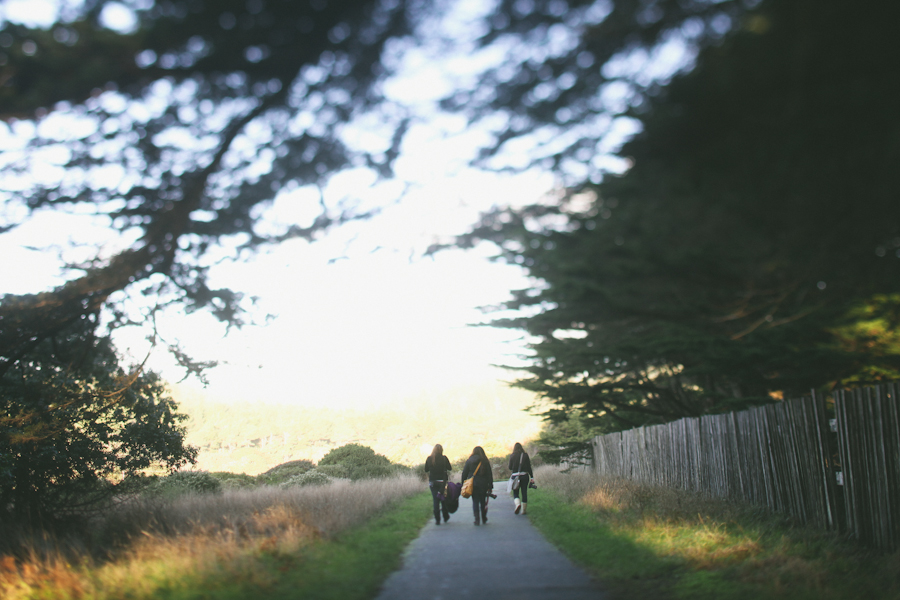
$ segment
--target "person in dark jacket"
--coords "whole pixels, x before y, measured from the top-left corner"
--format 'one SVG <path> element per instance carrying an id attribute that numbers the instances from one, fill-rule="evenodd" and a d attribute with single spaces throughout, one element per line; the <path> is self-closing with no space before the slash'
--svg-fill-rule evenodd
<path id="1" fill-rule="evenodd" d="M 448 481 L 448 475 L 452 468 L 449 459 L 443 455 L 443 449 L 440 444 L 436 444 L 433 449 L 431 455 L 426 458 L 424 470 L 428 473 L 429 481 L 429 486 L 433 499 L 433 512 L 435 519 L 436 525 L 441 525 L 441 511 L 445 522 L 449 521 L 449 511 L 445 508 L 442 510 L 441 500 L 443 499 L 445 487 Z"/>
<path id="2" fill-rule="evenodd" d="M 529 485 L 533 480 L 533 472 L 531 462 L 529 456 L 521 444 L 517 442 L 514 446 L 513 452 L 510 458 L 508 467 L 513 477 L 517 477 L 519 481 L 518 488 L 513 491 L 514 501 L 514 510 L 515 514 L 527 514 L 527 494 Z M 521 491 L 521 500 L 518 498 Z"/>
<path id="3" fill-rule="evenodd" d="M 462 482 L 474 476 L 472 497 L 474 517 L 474 523 L 477 527 L 481 522 L 487 523 L 487 495 L 493 490 L 493 477 L 490 463 L 482 447 L 477 445 L 464 465 L 462 473 Z"/>

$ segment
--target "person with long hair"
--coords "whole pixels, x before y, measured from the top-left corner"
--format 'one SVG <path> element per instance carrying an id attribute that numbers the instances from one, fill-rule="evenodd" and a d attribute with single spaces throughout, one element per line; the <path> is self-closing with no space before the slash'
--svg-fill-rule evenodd
<path id="1" fill-rule="evenodd" d="M 514 502 L 514 510 L 515 514 L 527 514 L 527 494 L 529 485 L 533 480 L 533 472 L 531 462 L 529 456 L 520 443 L 516 442 L 514 446 L 512 454 L 509 461 L 508 467 L 512 474 L 511 477 L 518 479 L 518 486 L 514 488 L 513 492 Z M 519 497 L 521 491 L 521 501 Z"/>
<path id="2" fill-rule="evenodd" d="M 473 450 L 472 454 L 465 463 L 462 473 L 462 481 L 464 482 L 470 477 L 474 478 L 472 495 L 474 518 L 474 525 L 479 526 L 480 522 L 487 523 L 487 495 L 493 490 L 493 478 L 491 466 L 482 446 L 476 446 Z"/>
<path id="3" fill-rule="evenodd" d="M 436 525 L 441 525 L 441 513 L 442 511 L 445 524 L 449 519 L 450 515 L 446 509 L 442 510 L 441 498 L 445 495 L 445 490 L 448 480 L 448 475 L 452 468 L 449 460 L 443 453 L 443 449 L 440 444 L 436 444 L 433 449 L 431 455 L 426 458 L 424 470 L 428 473 L 429 481 L 429 486 L 433 499 L 433 511 Z"/>

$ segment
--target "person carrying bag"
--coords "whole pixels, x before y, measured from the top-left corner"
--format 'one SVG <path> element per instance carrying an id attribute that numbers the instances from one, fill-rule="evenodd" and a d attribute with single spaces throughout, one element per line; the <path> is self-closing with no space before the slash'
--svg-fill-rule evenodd
<path id="1" fill-rule="evenodd" d="M 487 497 L 493 488 L 493 477 L 490 463 L 482 447 L 477 445 L 473 450 L 472 455 L 467 459 L 462 472 L 463 489 L 462 494 L 464 498 L 468 492 L 473 502 L 474 523 L 477 527 L 482 523 L 487 523 Z"/>
<path id="2" fill-rule="evenodd" d="M 443 455 L 443 449 L 440 444 L 436 444 L 430 456 L 426 458 L 424 470 L 429 474 L 429 486 L 433 499 L 433 512 L 436 525 L 441 525 L 441 514 L 442 512 L 445 524 L 449 519 L 449 512 L 447 507 L 442 504 L 442 500 L 446 495 L 446 488 L 448 480 L 448 474 L 451 470 L 451 465 L 448 458 Z"/>
<path id="3" fill-rule="evenodd" d="M 527 514 L 527 494 L 529 485 L 532 485 L 534 481 L 532 468 L 530 459 L 521 444 L 517 442 L 514 446 L 513 452 L 510 458 L 508 467 L 511 472 L 515 466 L 515 470 L 511 476 L 508 485 L 508 490 L 512 493 L 514 500 L 514 514 Z M 521 492 L 521 500 L 518 498 Z"/>

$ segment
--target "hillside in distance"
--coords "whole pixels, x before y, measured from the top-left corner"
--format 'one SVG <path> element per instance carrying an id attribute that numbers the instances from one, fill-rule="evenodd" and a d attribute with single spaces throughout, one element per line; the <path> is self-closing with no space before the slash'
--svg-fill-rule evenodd
<path id="1" fill-rule="evenodd" d="M 467 457 L 475 445 L 482 445 L 489 456 L 506 456 L 516 441 L 524 443 L 536 437 L 542 425 L 541 418 L 525 410 L 537 401 L 532 393 L 511 388 L 499 381 L 446 390 L 424 393 L 370 409 L 357 410 L 262 402 L 218 401 L 198 391 L 175 387 L 172 395 L 187 416 L 187 441 L 200 449 L 196 468 L 211 471 L 224 471 L 256 475 L 288 460 L 307 459 L 316 462 L 331 449 L 350 443 L 366 445 L 395 462 L 415 466 L 422 464 L 436 442 L 442 444 L 446 455 L 453 461 Z"/>

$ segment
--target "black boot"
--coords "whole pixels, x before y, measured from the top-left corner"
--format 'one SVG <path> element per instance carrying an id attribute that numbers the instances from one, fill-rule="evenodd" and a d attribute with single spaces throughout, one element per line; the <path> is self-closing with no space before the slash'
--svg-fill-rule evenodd
<path id="1" fill-rule="evenodd" d="M 488 520 L 487 515 L 487 509 L 485 508 L 481 513 L 481 518 L 483 523 L 486 524 Z"/>
<path id="2" fill-rule="evenodd" d="M 449 521 L 450 515 L 448 512 L 444 512 L 443 515 L 443 519 L 445 523 L 448 521 Z"/>
<path id="3" fill-rule="evenodd" d="M 437 514 L 435 516 L 435 521 L 436 525 L 440 525 L 441 523 L 440 516 L 441 515 Z"/>

